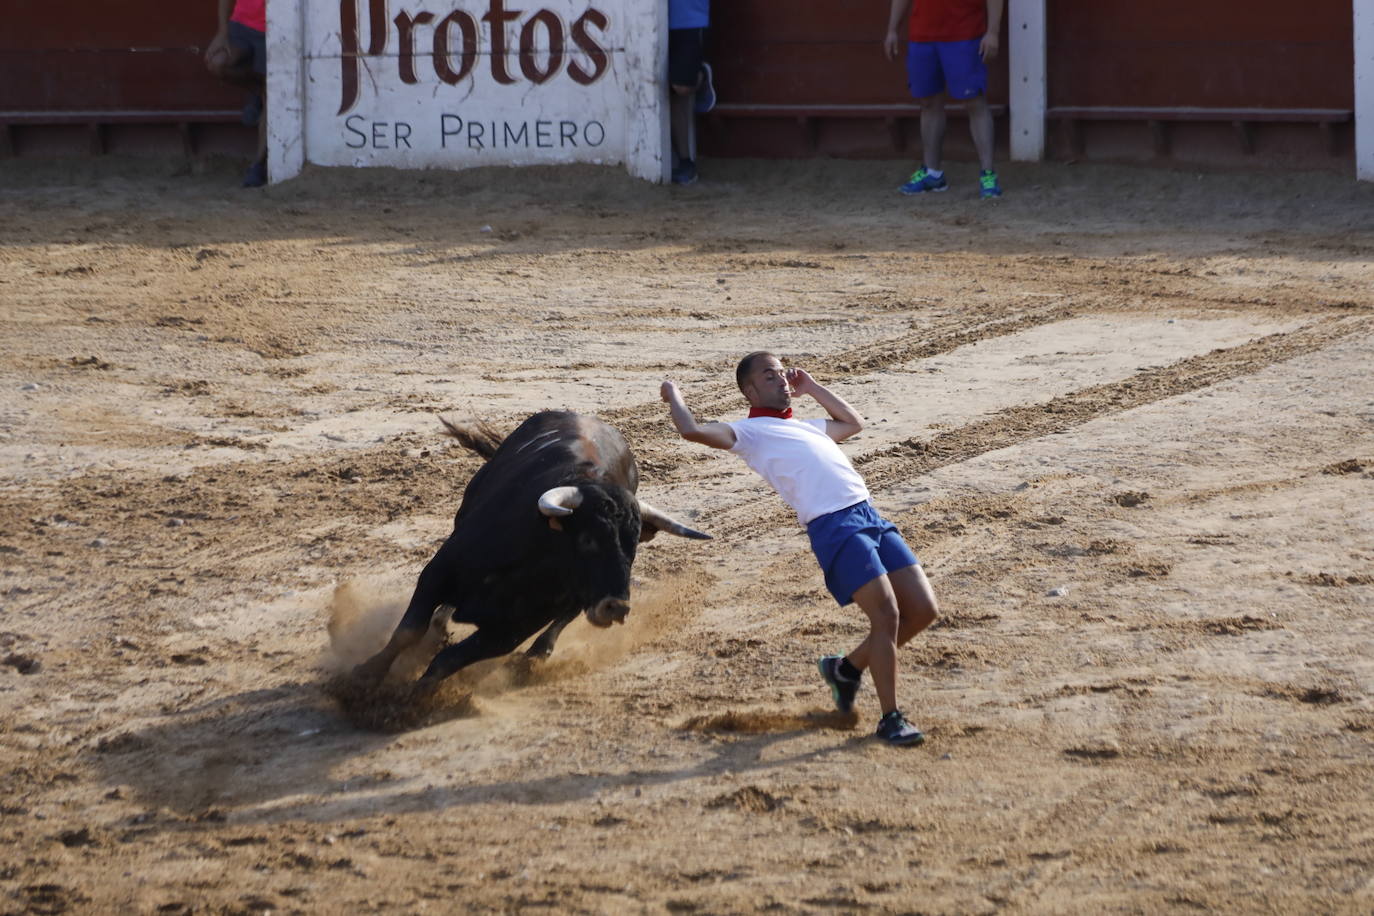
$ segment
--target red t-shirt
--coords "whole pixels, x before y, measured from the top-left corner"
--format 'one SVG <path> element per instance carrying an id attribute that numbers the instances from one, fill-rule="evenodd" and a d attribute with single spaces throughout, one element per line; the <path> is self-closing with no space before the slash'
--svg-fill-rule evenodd
<path id="1" fill-rule="evenodd" d="M 961 41 L 983 37 L 987 30 L 987 15 L 986 0 L 913 0 L 908 39 L 915 42 L 930 42 Z"/>
<path id="2" fill-rule="evenodd" d="M 265 12 L 266 0 L 237 0 L 230 20 L 245 26 L 265 33 L 266 29 L 266 19 Z"/>

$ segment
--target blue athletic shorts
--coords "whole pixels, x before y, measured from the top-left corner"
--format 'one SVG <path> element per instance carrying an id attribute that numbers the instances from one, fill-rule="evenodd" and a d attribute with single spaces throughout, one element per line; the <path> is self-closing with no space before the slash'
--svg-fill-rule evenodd
<path id="1" fill-rule="evenodd" d="M 945 42 L 909 42 L 908 47 L 907 64 L 909 89 L 913 97 L 920 99 L 937 95 L 947 89 L 950 99 L 968 99 L 987 92 L 987 69 L 979 53 L 980 37 L 963 41 Z"/>
<path id="2" fill-rule="evenodd" d="M 851 603 L 855 591 L 879 576 L 917 564 L 919 560 L 906 544 L 895 526 L 881 517 L 867 500 L 844 509 L 820 516 L 808 523 L 807 530 L 813 550 L 824 573 L 827 588 L 841 607 Z"/>

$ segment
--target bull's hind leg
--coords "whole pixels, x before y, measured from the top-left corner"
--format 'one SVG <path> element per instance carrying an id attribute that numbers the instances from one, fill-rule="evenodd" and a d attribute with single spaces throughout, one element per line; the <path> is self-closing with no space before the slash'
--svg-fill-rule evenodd
<path id="1" fill-rule="evenodd" d="M 435 690 L 441 681 L 463 668 L 482 660 L 505 655 L 511 652 L 530 635 L 526 630 L 497 629 L 487 626 L 478 630 L 459 642 L 441 651 L 433 660 L 424 674 L 416 684 L 417 692 L 427 692 Z"/>
<path id="2" fill-rule="evenodd" d="M 533 659 L 546 659 L 551 656 L 555 644 L 563 629 L 580 613 L 575 610 L 570 613 L 553 621 L 526 651 L 526 657 Z"/>

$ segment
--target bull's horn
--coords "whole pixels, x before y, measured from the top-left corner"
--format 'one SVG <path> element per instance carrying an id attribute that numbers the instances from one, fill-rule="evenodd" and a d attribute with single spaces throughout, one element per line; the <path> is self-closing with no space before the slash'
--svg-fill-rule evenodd
<path id="1" fill-rule="evenodd" d="M 538 502 L 539 510 L 544 516 L 551 517 L 569 516 L 581 505 L 584 496 L 576 486 L 562 486 L 549 489 L 542 494 Z"/>
<path id="2" fill-rule="evenodd" d="M 682 537 L 696 539 L 712 539 L 711 535 L 695 530 L 668 516 L 644 501 L 640 500 L 639 507 L 642 521 L 659 530 Z"/>

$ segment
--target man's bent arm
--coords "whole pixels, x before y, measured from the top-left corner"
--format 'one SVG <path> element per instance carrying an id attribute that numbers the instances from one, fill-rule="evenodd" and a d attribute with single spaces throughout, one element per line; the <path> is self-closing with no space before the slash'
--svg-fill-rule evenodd
<path id="1" fill-rule="evenodd" d="M 719 422 L 698 424 L 683 400 L 677 385 L 671 381 L 664 381 L 660 391 L 661 397 L 669 406 L 672 422 L 681 436 L 690 441 L 721 449 L 730 449 L 736 444 L 736 437 L 733 429 L 727 424 Z"/>
<path id="2" fill-rule="evenodd" d="M 836 442 L 843 441 L 862 430 L 864 421 L 861 415 L 841 397 L 814 380 L 804 369 L 789 369 L 788 380 L 796 394 L 811 396 L 832 418 L 826 423 L 826 433 Z"/>

